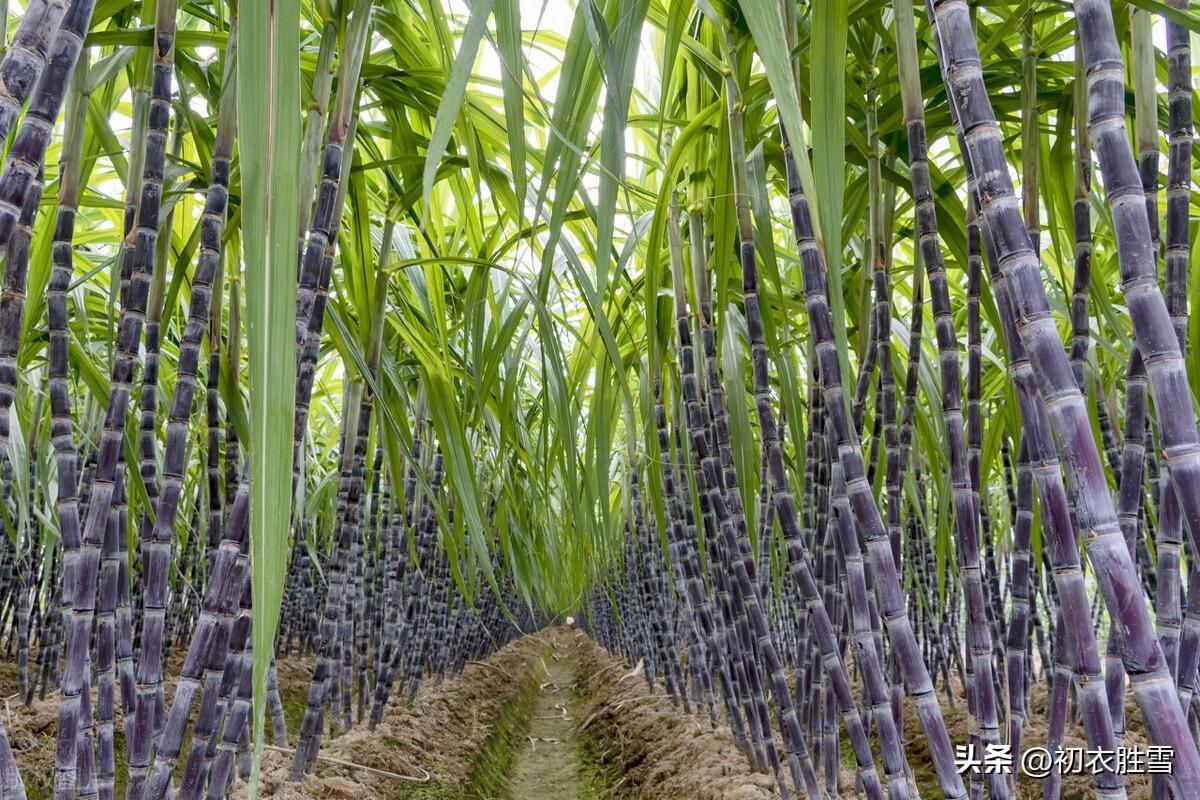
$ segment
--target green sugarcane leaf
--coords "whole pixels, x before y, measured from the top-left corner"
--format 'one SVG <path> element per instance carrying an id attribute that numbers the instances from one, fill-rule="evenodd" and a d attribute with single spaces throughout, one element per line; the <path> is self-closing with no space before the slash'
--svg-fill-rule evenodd
<path id="1" fill-rule="evenodd" d="M 675 73 L 677 69 L 676 58 L 692 4 L 681 0 L 663 0 L 670 6 L 664 31 L 661 83 L 658 114 L 658 139 L 661 145 L 662 132 L 666 119 L 669 98 L 674 84 Z"/>
<path id="2" fill-rule="evenodd" d="M 648 5 L 647 0 L 636 0 L 628 7 L 623 7 L 615 37 L 606 37 L 595 44 L 598 54 L 604 53 L 601 62 L 605 81 L 606 95 L 600 146 L 600 183 L 597 207 L 596 260 L 596 287 L 602 295 L 607 288 L 617 205 L 618 184 L 624 183 L 626 154 L 625 140 L 630 98 L 633 88 L 633 72 L 636 65 L 641 31 Z M 598 29 L 602 20 L 596 20 Z"/>
<path id="3" fill-rule="evenodd" d="M 525 58 L 521 43 L 522 35 L 519 0 L 495 0 L 496 45 L 501 58 L 504 99 L 505 120 L 508 137 L 510 162 L 515 196 L 517 200 L 518 226 L 524 221 L 524 200 L 528 183 L 527 168 L 527 152 L 524 109 L 524 88 Z"/>
<path id="4" fill-rule="evenodd" d="M 243 44 L 237 69 L 238 117 L 243 120 L 257 120 L 259 124 L 241 126 L 242 227 L 244 244 L 250 391 L 249 416 L 250 529 L 253 609 L 254 751 L 249 789 L 250 800 L 256 796 L 263 744 L 267 679 L 284 585 L 291 507 L 280 499 L 290 497 L 296 370 L 294 321 L 296 289 L 296 233 L 300 226 L 298 213 L 300 130 L 299 0 L 274 0 L 270 3 L 244 3 L 240 34 Z"/>
<path id="5" fill-rule="evenodd" d="M 429 218 L 428 204 L 440 163 L 450 139 L 455 122 L 461 111 L 466 92 L 466 87 L 494 0 L 472 0 L 469 20 L 461 38 L 459 51 L 455 59 L 437 111 L 434 127 L 427 151 L 423 179 L 423 198 L 427 208 L 425 218 Z"/>
<path id="6" fill-rule="evenodd" d="M 1193 33 L 1200 33 L 1200 18 L 1186 10 L 1175 8 L 1159 0 L 1128 0 L 1129 5 L 1165 16 L 1171 21 L 1182 26 Z"/>
<path id="7" fill-rule="evenodd" d="M 835 222 L 843 219 L 844 186 L 846 170 L 845 147 L 846 91 L 846 50 L 849 22 L 847 0 L 831 0 L 815 4 L 813 18 L 811 72 L 812 90 L 813 174 L 816 192 L 813 196 L 819 219 L 831 221 L 817 231 L 826 265 L 829 300 L 833 321 L 833 329 L 844 385 L 850 386 L 849 342 L 846 327 L 846 305 L 841 264 L 842 235 Z M 849 411 L 850 391 L 843 395 Z"/>
<path id="8" fill-rule="evenodd" d="M 771 0 L 738 0 L 753 37 L 756 48 L 763 61 L 770 84 L 775 96 L 777 107 L 804 181 L 806 192 L 812 197 L 812 176 L 805 150 L 805 137 L 799 96 L 790 58 L 790 50 L 785 37 L 785 27 L 778 3 Z M 813 209 L 813 225 L 819 229 L 818 219 L 819 209 Z"/>

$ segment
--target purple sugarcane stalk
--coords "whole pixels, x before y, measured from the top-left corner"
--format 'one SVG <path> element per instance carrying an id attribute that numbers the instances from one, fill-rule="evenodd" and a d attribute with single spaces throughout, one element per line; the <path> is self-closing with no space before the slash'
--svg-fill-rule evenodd
<path id="1" fill-rule="evenodd" d="M 970 651 L 968 676 L 973 676 L 972 685 L 967 687 L 969 701 L 973 698 L 974 716 L 980 740 L 985 746 L 999 743 L 999 719 L 993 674 L 991 622 L 981 571 L 978 499 L 970 465 L 962 405 L 962 385 L 957 336 L 950 299 L 948 277 L 938 237 L 936 210 L 929 171 L 923 103 L 914 63 L 901 62 L 901 70 L 910 71 L 901 82 L 909 147 L 909 156 L 918 242 L 929 280 L 942 387 L 941 408 L 945 423 L 953 496 L 957 551 L 959 555 L 960 575 L 968 613 L 967 642 Z M 1010 795 L 1004 775 L 992 773 L 987 776 L 990 795 L 1005 799 Z"/>
<path id="2" fill-rule="evenodd" d="M 833 323 L 827 300 L 825 263 L 813 232 L 813 224 L 789 142 L 784 143 L 793 227 L 801 260 L 806 304 L 822 382 L 826 412 L 843 470 L 851 507 L 863 535 L 875 575 L 879 606 L 908 691 L 924 729 L 943 795 L 948 798 L 965 798 L 966 790 L 957 768 L 947 728 L 919 647 L 906 613 L 904 596 L 886 527 L 867 480 L 857 434 L 849 424 L 842 396 L 841 370 L 833 335 Z"/>
<path id="3" fill-rule="evenodd" d="M 1173 688 L 1145 610 L 1131 599 L 1141 595 L 1136 573 L 1119 529 L 1096 444 L 1091 433 L 1086 407 L 1059 339 L 1042 287 L 1036 256 L 1019 213 L 1008 172 L 996 168 L 1005 156 L 984 83 L 967 5 L 957 0 L 929 5 L 939 48 L 939 56 L 952 102 L 952 115 L 959 131 L 969 175 L 979 180 L 971 186 L 979 202 L 990 263 L 1008 336 L 1028 351 L 1028 360 L 1042 397 L 1049 426 L 1057 435 L 1076 498 L 1075 508 L 1094 571 L 1110 609 L 1116 610 L 1126 629 L 1126 661 L 1154 743 L 1176 747 L 1178 769 L 1174 778 L 1178 785 L 1200 787 L 1200 759 L 1176 703 L 1164 703 L 1164 693 Z M 1137 216 L 1146 219 L 1139 186 Z M 1077 639 L 1085 634 L 1076 627 Z"/>
<path id="4" fill-rule="evenodd" d="M 31 0 L 26 6 L 17 29 L 0 62 L 0 143 L 5 142 L 21 112 L 22 107 L 46 66 L 48 51 L 67 10 L 68 0 Z"/>
<path id="5" fill-rule="evenodd" d="M 1165 301 L 1182 355 L 1186 356 L 1187 346 L 1189 264 L 1190 258 L 1189 211 L 1192 191 L 1191 170 L 1192 148 L 1192 104 L 1191 57 L 1188 31 L 1176 21 L 1167 19 L 1168 110 L 1168 149 Z M 1183 620 L 1178 649 L 1177 679 L 1181 703 L 1186 715 L 1197 684 L 1197 665 L 1200 660 L 1200 598 L 1195 590 L 1200 583 L 1195 561 L 1190 559 L 1187 613 Z M 1188 3 L 1171 0 L 1170 6 L 1185 10 Z M 1194 535 L 1190 556 L 1199 552 Z"/>

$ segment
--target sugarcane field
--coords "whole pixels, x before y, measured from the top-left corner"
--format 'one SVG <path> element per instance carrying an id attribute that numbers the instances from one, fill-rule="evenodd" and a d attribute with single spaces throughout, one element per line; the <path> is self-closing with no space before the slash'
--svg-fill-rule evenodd
<path id="1" fill-rule="evenodd" d="M 1179 0 L 0 0 L 0 800 L 1200 800 L 1200 312 L 1196 126 L 1200 3 Z"/>

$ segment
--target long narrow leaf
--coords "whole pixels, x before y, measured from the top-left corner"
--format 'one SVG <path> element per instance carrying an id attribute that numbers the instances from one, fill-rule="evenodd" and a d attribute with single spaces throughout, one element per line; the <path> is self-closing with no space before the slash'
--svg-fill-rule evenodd
<path id="1" fill-rule="evenodd" d="M 290 504 L 283 499 L 290 496 L 295 385 L 294 327 L 296 287 L 296 233 L 298 226 L 300 123 L 299 0 L 244 3 L 241 35 L 244 43 L 238 67 L 238 118 L 261 123 L 241 126 L 242 191 L 250 393 L 249 415 L 250 519 L 253 613 L 254 753 L 248 797 L 255 798 L 263 743 L 267 674 L 277 627 L 285 576 Z"/>

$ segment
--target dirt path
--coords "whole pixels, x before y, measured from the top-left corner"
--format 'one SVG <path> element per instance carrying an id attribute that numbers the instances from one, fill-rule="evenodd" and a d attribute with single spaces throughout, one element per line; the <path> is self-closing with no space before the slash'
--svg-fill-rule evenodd
<path id="1" fill-rule="evenodd" d="M 551 628 L 516 640 L 438 686 L 427 680 L 411 706 L 394 701 L 374 731 L 362 724 L 345 733 L 326 736 L 316 770 L 299 782 L 289 782 L 291 756 L 275 751 L 265 752 L 258 796 L 279 800 L 468 800 L 682 800 L 779 800 L 772 777 L 750 771 L 724 725 L 712 727 L 705 718 L 683 714 L 662 691 L 649 692 L 640 676 L 577 629 Z M 8 734 L 32 800 L 50 796 L 57 697 L 50 697 L 28 709 L 12 706 L 6 715 Z M 280 683 L 293 737 L 304 708 L 313 667 L 311 658 L 280 661 Z M 0 689 L 15 682 L 7 662 L 0 662 Z M 123 733 L 117 720 L 118 776 L 123 777 Z M 239 780 L 231 797 L 246 798 L 247 786 Z"/>
<path id="2" fill-rule="evenodd" d="M 513 800 L 584 800 L 586 786 L 582 777 L 577 730 L 582 699 L 578 691 L 573 670 L 564 653 L 552 651 L 543 658 L 544 676 L 540 682 L 524 745 L 515 755 L 510 781 Z"/>

